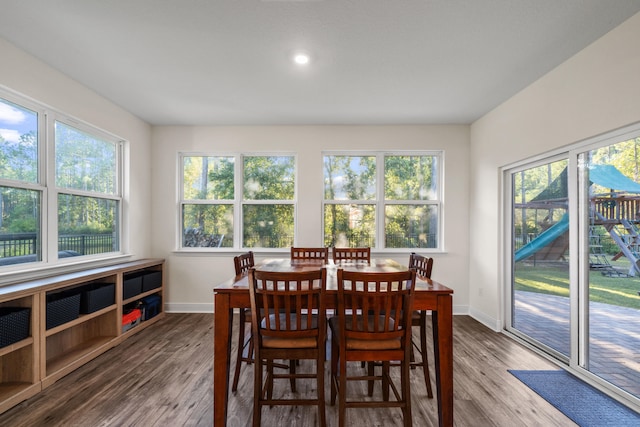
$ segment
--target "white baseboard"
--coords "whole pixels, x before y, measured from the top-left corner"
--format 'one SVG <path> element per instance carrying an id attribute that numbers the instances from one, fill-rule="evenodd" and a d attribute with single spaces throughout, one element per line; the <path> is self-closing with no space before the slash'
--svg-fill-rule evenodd
<path id="1" fill-rule="evenodd" d="M 214 303 L 167 303 L 164 307 L 166 312 L 171 313 L 214 313 Z"/>
<path id="2" fill-rule="evenodd" d="M 468 315 L 469 313 L 469 309 L 467 305 L 454 305 L 452 309 L 453 311 L 453 315 Z"/>
<path id="3" fill-rule="evenodd" d="M 468 314 L 473 318 L 496 332 L 500 332 L 502 329 L 502 325 L 500 320 L 488 316 L 484 313 L 474 309 L 470 309 Z"/>

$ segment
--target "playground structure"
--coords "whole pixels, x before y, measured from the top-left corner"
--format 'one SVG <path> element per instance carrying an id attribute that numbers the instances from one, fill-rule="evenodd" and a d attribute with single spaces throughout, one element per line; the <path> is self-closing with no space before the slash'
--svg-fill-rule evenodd
<path id="1" fill-rule="evenodd" d="M 591 269 L 601 271 L 603 275 L 614 277 L 624 277 L 640 275 L 640 231 L 638 227 L 640 223 L 640 184 L 623 175 L 618 169 L 611 165 L 591 165 L 589 169 L 589 180 L 593 184 L 612 189 L 609 193 L 590 196 L 589 260 Z M 520 209 L 541 209 L 550 211 L 561 208 L 565 213 L 561 218 L 515 252 L 514 262 L 529 260 L 534 262 L 565 260 L 565 254 L 569 247 L 569 220 L 567 210 L 567 178 L 565 169 L 547 188 L 530 201 L 516 207 Z M 598 230 L 605 230 L 620 251 L 611 258 L 616 260 L 624 256 L 630 261 L 630 267 L 627 273 L 612 266 L 603 248 L 603 234 Z"/>

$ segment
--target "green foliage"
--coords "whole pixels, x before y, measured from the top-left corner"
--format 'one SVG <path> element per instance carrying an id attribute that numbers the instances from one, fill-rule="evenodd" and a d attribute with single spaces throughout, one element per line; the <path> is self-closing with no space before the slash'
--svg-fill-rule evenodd
<path id="1" fill-rule="evenodd" d="M 229 247 L 233 245 L 233 215 L 234 209 L 233 205 L 213 205 L 200 204 L 196 205 L 185 205 L 183 208 L 183 219 L 184 235 L 192 234 L 191 242 L 201 242 L 205 239 L 214 240 L 220 236 L 224 236 L 222 247 Z M 196 247 L 196 243 L 188 245 Z"/>
<path id="2" fill-rule="evenodd" d="M 376 156 L 324 156 L 324 194 L 325 200 L 374 200 L 376 196 Z"/>
<path id="3" fill-rule="evenodd" d="M 184 158 L 183 163 L 183 186 L 184 198 L 187 200 L 233 200 L 235 191 L 234 182 L 234 175 L 235 161 L 234 157 L 217 157 L 195 156 L 189 156 Z"/>
<path id="4" fill-rule="evenodd" d="M 385 156 L 385 181 L 384 183 L 386 200 L 432 200 L 436 198 L 436 176 L 434 176 L 435 160 L 434 156 Z"/>
<path id="5" fill-rule="evenodd" d="M 39 228 L 40 199 L 39 192 L 35 191 L 9 187 L 0 187 L 0 206 L 2 214 L 2 218 L 0 218 L 0 231 L 4 233 L 36 232 Z"/>
<path id="6" fill-rule="evenodd" d="M 115 231 L 115 223 L 117 215 L 117 202 L 113 200 L 103 199 L 65 194 L 59 194 L 58 199 L 58 220 L 59 234 L 99 234 Z"/>
<path id="7" fill-rule="evenodd" d="M 290 204 L 258 204 L 254 205 L 246 204 L 243 207 L 243 246 L 250 248 L 260 247 L 269 248 L 284 248 L 293 246 L 294 238 L 294 224 L 293 220 L 294 210 L 294 205 Z"/>
<path id="8" fill-rule="evenodd" d="M 115 194 L 116 188 L 116 174 L 117 148 L 115 143 L 102 140 L 60 122 L 56 122 L 55 127 L 56 186 L 63 188 L 95 192 L 106 194 Z"/>
<path id="9" fill-rule="evenodd" d="M 24 233 L 33 232 L 38 229 L 37 221 L 33 218 L 26 218 L 22 217 L 12 221 L 11 222 L 9 227 L 3 228 L 0 230 L 4 233 L 10 234 L 13 233 Z"/>
<path id="10" fill-rule="evenodd" d="M 640 297 L 638 293 L 640 289 L 640 277 L 623 278 L 625 277 L 615 278 L 604 276 L 599 271 L 591 271 L 589 275 L 589 297 L 590 301 L 632 308 L 640 309 Z M 569 273 L 567 268 L 555 267 L 541 267 L 531 266 L 519 263 L 516 267 L 514 289 L 567 297 L 569 296 Z"/>
<path id="11" fill-rule="evenodd" d="M 291 156 L 248 156 L 244 158 L 244 200 L 293 200 L 295 195 L 295 157 Z"/>
<path id="12" fill-rule="evenodd" d="M 29 133 L 21 135 L 19 143 L 14 143 L 4 140 L 0 135 L 0 177 L 11 180 L 33 183 L 37 181 L 37 136 L 35 131 L 30 131 Z"/>

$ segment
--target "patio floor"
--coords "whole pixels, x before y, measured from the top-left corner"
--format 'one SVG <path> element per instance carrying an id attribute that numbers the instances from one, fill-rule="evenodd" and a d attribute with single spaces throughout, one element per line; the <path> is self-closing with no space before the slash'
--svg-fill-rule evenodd
<path id="1" fill-rule="evenodd" d="M 590 358 L 589 371 L 622 389 L 640 398 L 640 310 L 600 303 L 590 302 Z M 569 355 L 570 344 L 569 317 L 569 298 L 522 291 L 515 291 L 515 312 L 514 325 L 517 329 L 564 354 Z"/>

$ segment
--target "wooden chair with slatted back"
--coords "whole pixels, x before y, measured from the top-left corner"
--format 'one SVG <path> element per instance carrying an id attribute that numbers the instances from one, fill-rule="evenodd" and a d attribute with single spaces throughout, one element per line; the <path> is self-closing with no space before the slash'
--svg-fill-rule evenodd
<path id="1" fill-rule="evenodd" d="M 324 390 L 324 372 L 326 329 L 325 297 L 326 283 L 326 268 L 316 270 L 299 272 L 271 272 L 249 269 L 249 285 L 252 313 L 252 328 L 255 346 L 253 425 L 257 427 L 261 424 L 262 407 L 274 405 L 318 405 L 320 426 L 326 426 Z M 273 382 L 277 379 L 293 379 L 317 379 L 316 396 L 312 398 L 295 397 L 291 399 L 273 398 Z M 273 368 L 275 359 L 287 359 L 298 360 L 311 359 L 316 361 L 316 373 L 301 372 L 275 373 Z M 267 379 L 263 385 L 263 369 L 266 365 Z"/>
<path id="2" fill-rule="evenodd" d="M 404 426 L 412 425 L 409 376 L 411 339 L 411 321 L 416 275 L 415 270 L 377 273 L 348 271 L 338 268 L 337 273 L 338 299 L 337 314 L 328 321 L 331 331 L 331 404 L 334 405 L 338 396 L 339 427 L 346 426 L 346 408 L 397 407 L 402 409 Z M 371 381 L 382 380 L 382 401 L 369 399 L 355 400 L 347 400 L 347 381 Z M 373 371 L 369 371 L 366 375 L 348 375 L 347 363 L 351 361 L 382 362 L 382 372 L 380 376 L 373 375 Z M 399 361 L 401 369 L 399 391 L 389 374 L 390 363 Z M 389 400 L 389 388 L 393 391 L 395 400 Z"/>
<path id="3" fill-rule="evenodd" d="M 433 393 L 430 379 L 427 350 L 427 310 L 419 310 L 413 312 L 412 319 L 412 326 L 419 327 L 420 342 L 419 345 L 414 341 L 412 341 L 413 345 L 421 355 L 421 361 L 412 361 L 411 367 L 421 367 L 423 371 L 428 397 L 432 399 Z M 411 253 L 408 268 L 416 270 L 417 276 L 430 279 L 433 266 L 433 258 L 419 255 L 415 253 Z"/>
<path id="4" fill-rule="evenodd" d="M 238 345 L 234 376 L 232 386 L 232 392 L 236 393 L 241 369 L 242 362 L 249 364 L 253 363 L 253 341 L 251 333 L 246 340 L 245 333 L 245 324 L 251 324 L 251 309 L 240 309 L 239 320 L 239 324 Z M 234 263 L 236 276 L 249 273 L 247 271 L 255 265 L 253 251 L 250 251 L 234 257 Z M 247 347 L 247 356 L 243 355 Z"/>
<path id="5" fill-rule="evenodd" d="M 342 261 L 370 262 L 371 253 L 371 249 L 369 247 L 349 248 L 342 248 L 334 247 L 332 250 L 332 254 L 334 263 L 344 262 Z"/>
<path id="6" fill-rule="evenodd" d="M 328 255 L 329 249 L 326 247 L 309 247 L 305 248 L 301 247 L 291 247 L 291 260 L 320 260 L 327 264 L 328 260 Z"/>

